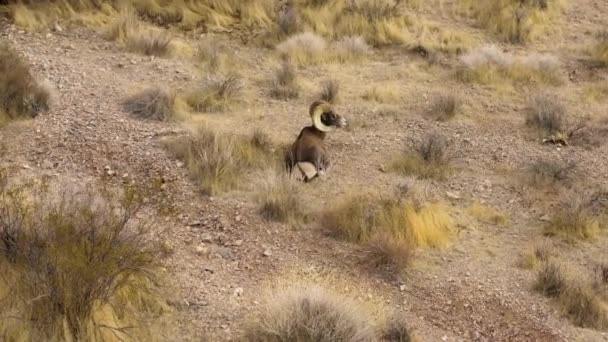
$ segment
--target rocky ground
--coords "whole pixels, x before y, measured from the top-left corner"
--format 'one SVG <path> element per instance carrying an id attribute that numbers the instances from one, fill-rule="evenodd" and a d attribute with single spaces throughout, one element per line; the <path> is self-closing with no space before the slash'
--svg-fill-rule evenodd
<path id="1" fill-rule="evenodd" d="M 10 41 L 31 62 L 34 74 L 47 78 L 57 87 L 57 102 L 50 112 L 31 121 L 15 123 L 0 131 L 0 142 L 8 147 L 3 164 L 20 165 L 23 176 L 62 176 L 77 182 L 83 179 L 105 177 L 109 182 L 164 178 L 180 212 L 166 223 L 164 237 L 173 252 L 166 264 L 177 293 L 173 302 L 180 324 L 172 340 L 197 341 L 228 341 L 237 337 L 245 317 L 258 305 L 269 282 L 292 272 L 305 279 L 309 273 L 337 273 L 367 298 L 377 300 L 401 314 L 424 341 L 608 341 L 608 333 L 574 327 L 549 300 L 531 290 L 535 273 L 517 266 L 522 254 L 541 238 L 542 220 L 547 208 L 517 180 L 521 170 L 537 158 L 575 160 L 588 185 L 608 186 L 608 144 L 596 148 L 543 146 L 526 134 L 522 113 L 527 89 L 515 89 L 499 96 L 484 87 L 463 85 L 453 80 L 450 66 L 428 66 L 420 57 L 395 49 L 376 51 L 369 62 L 362 64 L 331 64 L 300 69 L 304 95 L 288 102 L 271 99 L 269 82 L 278 62 L 270 51 L 229 41 L 242 64 L 250 99 L 247 106 L 226 114 L 205 114 L 205 120 L 222 132 L 249 133 L 260 127 L 277 143 L 289 143 L 309 120 L 306 112 L 323 78 L 336 77 L 341 81 L 341 100 L 336 109 L 351 120 L 353 128 L 330 135 L 333 167 L 326 182 L 299 187 L 313 212 L 333 202 L 337 196 L 356 190 L 392 191 L 402 178 L 381 170 L 392 155 L 429 131 L 439 130 L 450 138 L 457 171 L 446 181 L 431 184 L 435 192 L 453 205 L 460 232 L 452 247 L 442 251 L 422 251 L 407 275 L 397 276 L 368 269 L 358 247 L 328 237 L 314 224 L 297 229 L 260 219 L 250 192 L 242 191 L 215 197 L 203 196 L 188 177 L 182 164 L 171 157 L 161 145 L 164 138 L 183 134 L 191 124 L 147 122 L 129 116 L 120 105 L 125 96 L 146 85 L 163 84 L 182 90 L 201 78 L 201 71 L 186 58 L 159 59 L 127 53 L 92 30 L 79 28 L 26 33 L 2 21 L 0 36 Z M 552 90 L 564 98 L 574 115 L 588 114 L 597 119 L 606 118 L 607 103 L 586 103 L 577 95 L 586 82 L 608 78 L 606 70 L 588 70 L 576 47 L 608 18 L 608 6 L 604 1 L 584 0 L 569 8 L 566 17 L 570 31 L 551 34 L 529 49 L 552 52 L 559 57 L 566 84 Z M 435 93 L 456 89 L 464 95 L 466 115 L 450 123 L 437 123 L 424 115 Z M 560 244 L 560 254 L 581 265 L 608 258 L 606 237 L 578 245 Z M 487 225 L 467 216 L 465 211 L 472 200 L 479 200 L 506 213 L 510 221 L 505 225 Z M 388 106 L 363 101 L 360 96 L 372 84 L 396 86 L 400 101 Z M 514 49 L 516 54 L 525 54 L 525 49 Z"/>

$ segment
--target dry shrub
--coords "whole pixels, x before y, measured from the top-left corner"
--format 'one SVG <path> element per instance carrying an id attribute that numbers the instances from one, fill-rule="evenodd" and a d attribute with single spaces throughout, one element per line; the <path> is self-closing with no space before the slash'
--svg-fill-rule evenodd
<path id="1" fill-rule="evenodd" d="M 72 188 L 52 189 L 49 184 L 35 185 L 19 183 L 8 187 L 6 182 L 0 182 L 0 255 L 0 314 L 3 318 L 0 327 L 0 335 L 9 340 L 40 340 L 53 341 L 126 339 L 131 338 L 150 340 L 155 334 L 150 329 L 148 320 L 156 318 L 166 310 L 159 289 L 162 250 L 151 235 L 151 223 L 139 217 L 146 194 L 128 186 L 119 194 L 99 186 L 85 187 L 81 190 Z"/>
<path id="2" fill-rule="evenodd" d="M 520 263 L 520 266 L 526 269 L 535 269 L 547 262 L 553 253 L 551 246 L 547 242 L 543 242 L 535 245 L 531 252 L 524 254 L 522 259 Z"/>
<path id="3" fill-rule="evenodd" d="M 273 292 L 272 296 L 259 311 L 255 318 L 245 330 L 245 340 L 252 342 L 307 341 L 326 342 L 367 342 L 376 340 L 378 333 L 376 318 L 372 312 L 355 300 L 318 286 L 301 286 L 293 285 L 289 288 L 277 290 Z"/>
<path id="4" fill-rule="evenodd" d="M 322 37 L 310 32 L 305 32 L 293 36 L 277 46 L 276 49 L 284 60 L 297 64 L 315 64 L 324 61 L 327 57 L 327 43 Z"/>
<path id="5" fill-rule="evenodd" d="M 389 322 L 386 327 L 384 332 L 382 341 L 387 342 L 413 342 L 414 340 L 410 332 L 410 329 L 405 321 L 401 319 L 394 317 Z"/>
<path id="6" fill-rule="evenodd" d="M 110 24 L 105 34 L 106 38 L 113 41 L 126 42 L 131 33 L 139 31 L 143 25 L 140 21 L 136 13 L 133 9 L 129 8 L 123 8 L 120 13 L 118 17 Z"/>
<path id="7" fill-rule="evenodd" d="M 463 3 L 468 13 L 478 21 L 480 25 L 491 31 L 507 42 L 516 43 L 526 43 L 534 40 L 543 34 L 551 23 L 555 20 L 562 10 L 562 0 L 490 0 L 484 1 L 464 0 Z"/>
<path id="8" fill-rule="evenodd" d="M 153 56 L 164 57 L 171 54 L 171 47 L 172 37 L 168 33 L 161 30 L 156 30 L 148 29 L 146 30 L 142 30 L 131 32 L 128 36 L 126 42 L 126 46 L 129 51 L 142 54 L 148 56 Z"/>
<path id="9" fill-rule="evenodd" d="M 565 162 L 539 159 L 531 164 L 528 169 L 527 182 L 532 186 L 538 188 L 564 186 L 569 187 L 573 182 L 575 178 L 576 162 Z"/>
<path id="10" fill-rule="evenodd" d="M 608 304 L 602 295 L 584 275 L 572 274 L 568 273 L 558 261 L 552 259 L 544 263 L 538 274 L 535 289 L 548 297 L 555 299 L 565 313 L 576 326 L 597 329 L 604 329 L 608 327 Z"/>
<path id="11" fill-rule="evenodd" d="M 219 40 L 215 38 L 209 38 L 202 41 L 198 46 L 196 56 L 199 61 L 205 63 L 208 69 L 212 72 L 220 70 L 225 68 L 228 66 L 229 58 L 227 48 L 224 43 Z"/>
<path id="12" fill-rule="evenodd" d="M 483 84 L 493 84 L 508 83 L 516 85 L 519 84 L 543 84 L 558 85 L 562 82 L 559 73 L 559 61 L 551 55 L 545 54 L 536 54 L 530 55 L 524 58 L 517 58 L 505 53 L 495 46 L 491 45 L 472 50 L 460 57 L 461 66 L 457 73 L 458 78 L 462 81 L 467 82 Z"/>
<path id="13" fill-rule="evenodd" d="M 327 102 L 333 104 L 337 103 L 339 98 L 339 94 L 340 84 L 338 80 L 334 79 L 329 79 L 321 82 L 321 91 L 319 97 L 319 99 Z"/>
<path id="14" fill-rule="evenodd" d="M 300 31 L 302 26 L 301 19 L 299 13 L 298 7 L 290 0 L 286 5 L 284 9 L 279 14 L 277 20 L 280 30 L 282 34 L 288 36 L 293 35 Z"/>
<path id="15" fill-rule="evenodd" d="M 526 108 L 526 125 L 540 131 L 545 135 L 553 135 L 562 134 L 565 130 L 566 123 L 565 121 L 566 109 L 565 105 L 554 95 L 547 93 L 539 93 L 531 97 Z"/>
<path id="16" fill-rule="evenodd" d="M 137 117 L 147 119 L 161 121 L 171 121 L 175 116 L 175 95 L 166 89 L 159 87 L 150 87 L 126 99 L 124 102 L 125 109 Z"/>
<path id="17" fill-rule="evenodd" d="M 382 86 L 375 86 L 367 91 L 363 94 L 362 98 L 367 101 L 373 101 L 379 103 L 393 103 L 398 102 L 399 98 L 394 88 L 388 85 Z"/>
<path id="18" fill-rule="evenodd" d="M 257 201 L 260 205 L 259 212 L 266 220 L 289 223 L 294 225 L 305 221 L 306 217 L 306 212 L 298 188 L 298 184 L 288 177 L 283 173 L 271 172 L 267 178 L 263 182 L 257 197 Z"/>
<path id="19" fill-rule="evenodd" d="M 337 60 L 341 62 L 356 61 L 363 59 L 370 54 L 371 49 L 363 37 L 359 36 L 348 36 L 344 37 L 335 43 L 333 49 L 336 56 Z"/>
<path id="20" fill-rule="evenodd" d="M 216 112 L 225 111 L 237 105 L 243 101 L 244 95 L 244 85 L 241 77 L 233 72 L 226 75 L 218 75 L 206 79 L 201 87 L 188 94 L 186 100 L 189 106 L 194 110 L 198 112 Z"/>
<path id="21" fill-rule="evenodd" d="M 22 118 L 32 118 L 37 116 L 40 112 L 47 111 L 51 104 L 53 94 L 53 90 L 49 83 L 40 83 L 36 81 L 30 71 L 30 67 L 22 57 L 6 42 L 0 42 L 0 122 L 6 120 Z"/>
<path id="22" fill-rule="evenodd" d="M 271 159 L 270 151 L 259 145 L 259 138 L 251 138 L 221 134 L 201 125 L 198 130 L 188 136 L 178 138 L 167 143 L 167 147 L 176 157 L 184 162 L 192 179 L 198 183 L 204 193 L 213 195 L 233 190 L 238 188 L 246 171 L 258 169 L 268 165 Z"/>
<path id="23" fill-rule="evenodd" d="M 503 225 L 507 223 L 507 217 L 502 213 L 496 209 L 482 204 L 476 201 L 467 209 L 468 214 L 485 223 L 497 225 Z"/>
<path id="24" fill-rule="evenodd" d="M 556 207 L 550 220 L 546 225 L 544 229 L 544 234 L 548 236 L 556 236 L 565 238 L 567 241 L 586 240 L 594 239 L 599 233 L 601 228 L 600 217 L 591 211 L 590 202 L 584 195 L 573 193 L 568 200 Z"/>
<path id="25" fill-rule="evenodd" d="M 418 247 L 433 248 L 441 248 L 447 246 L 451 240 L 452 221 L 447 207 L 440 203 L 432 202 L 420 203 L 410 195 L 403 198 L 386 198 L 370 195 L 355 195 L 344 198 L 334 207 L 326 211 L 322 218 L 322 224 L 335 236 L 353 242 L 362 243 L 370 248 L 369 253 L 378 264 L 393 263 L 399 266 L 407 265 L 412 258 L 413 250 Z"/>
<path id="26" fill-rule="evenodd" d="M 280 69 L 276 70 L 275 76 L 272 82 L 272 87 L 271 94 L 274 98 L 281 99 L 293 99 L 298 97 L 299 95 L 300 88 L 297 81 L 297 76 L 296 71 L 294 66 L 289 63 L 283 63 Z"/>
<path id="27" fill-rule="evenodd" d="M 463 104 L 462 101 L 458 95 L 451 93 L 444 93 L 436 96 L 430 109 L 430 114 L 434 116 L 438 120 L 442 121 L 446 121 L 452 119 L 461 112 Z"/>
<path id="28" fill-rule="evenodd" d="M 427 179 L 434 179 L 443 180 L 450 174 L 450 158 L 448 149 L 449 145 L 447 140 L 441 135 L 437 133 L 429 133 L 415 145 L 414 151 L 405 151 L 392 161 L 388 168 L 392 171 L 407 175 L 416 176 Z"/>
<path id="29" fill-rule="evenodd" d="M 598 41 L 594 48 L 593 48 L 591 53 L 593 60 L 602 66 L 608 66 L 608 31 L 604 31 L 598 34 Z"/>

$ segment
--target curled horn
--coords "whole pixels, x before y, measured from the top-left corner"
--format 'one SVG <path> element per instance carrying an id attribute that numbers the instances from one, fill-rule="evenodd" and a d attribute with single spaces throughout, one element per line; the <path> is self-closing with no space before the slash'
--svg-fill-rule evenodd
<path id="1" fill-rule="evenodd" d="M 315 128 L 322 132 L 327 132 L 334 131 L 335 127 L 325 125 L 321 119 L 322 114 L 325 112 L 331 111 L 331 105 L 324 101 L 315 101 L 310 108 L 310 114 L 313 124 Z"/>

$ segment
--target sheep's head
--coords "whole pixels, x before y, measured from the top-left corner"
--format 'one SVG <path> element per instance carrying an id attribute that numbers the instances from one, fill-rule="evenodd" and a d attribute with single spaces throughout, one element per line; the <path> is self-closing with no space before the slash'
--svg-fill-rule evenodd
<path id="1" fill-rule="evenodd" d="M 310 113 L 313 123 L 314 127 L 323 132 L 328 132 L 332 131 L 336 128 L 341 128 L 347 126 L 347 120 L 335 112 L 330 104 L 324 101 L 316 101 L 311 105 L 310 109 Z"/>

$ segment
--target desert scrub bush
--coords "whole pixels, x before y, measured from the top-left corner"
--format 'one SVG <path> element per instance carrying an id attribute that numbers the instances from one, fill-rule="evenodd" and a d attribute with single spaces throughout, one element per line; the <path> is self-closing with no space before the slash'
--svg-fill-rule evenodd
<path id="1" fill-rule="evenodd" d="M 329 342 L 367 342 L 377 340 L 379 328 L 374 313 L 360 303 L 340 294 L 318 286 L 309 286 L 303 287 L 295 285 L 293 287 L 275 291 L 245 329 L 245 341 L 257 342 L 304 341 Z"/>
<path id="2" fill-rule="evenodd" d="M 244 84 L 241 77 L 235 73 L 230 73 L 225 75 L 217 75 L 207 78 L 199 88 L 189 93 L 186 98 L 187 103 L 194 111 L 201 112 L 220 112 L 225 111 L 238 105 L 244 101 Z"/>
<path id="3" fill-rule="evenodd" d="M 176 113 L 175 106 L 175 95 L 165 88 L 159 87 L 150 87 L 127 98 L 123 103 L 126 110 L 134 115 L 134 116 L 145 119 L 161 121 L 169 121 L 175 118 Z"/>
<path id="4" fill-rule="evenodd" d="M 608 31 L 604 31 L 598 34 L 598 41 L 594 47 L 591 52 L 592 59 L 597 63 L 602 66 L 608 66 Z"/>
<path id="5" fill-rule="evenodd" d="M 525 121 L 527 126 L 539 130 L 544 136 L 561 134 L 565 131 L 566 121 L 566 107 L 556 96 L 545 92 L 544 92 L 533 95 L 529 100 L 525 112 Z"/>
<path id="6" fill-rule="evenodd" d="M 231 63 L 229 54 L 226 45 L 217 38 L 207 38 L 200 43 L 197 48 L 196 57 L 198 61 L 206 65 L 208 70 L 212 72 L 228 68 Z"/>
<path id="7" fill-rule="evenodd" d="M 327 102 L 332 104 L 336 104 L 339 99 L 339 94 L 340 84 L 338 80 L 334 79 L 326 79 L 321 84 L 321 90 L 319 95 L 319 99 Z"/>
<path id="8" fill-rule="evenodd" d="M 462 3 L 467 13 L 478 21 L 481 26 L 489 30 L 507 42 L 514 43 L 526 43 L 534 40 L 543 34 L 547 28 L 559 15 L 562 9 L 562 0 L 526 0 L 522 1 L 518 0 L 490 0 L 486 1 L 462 0 Z"/>
<path id="9" fill-rule="evenodd" d="M 412 342 L 416 341 L 410 331 L 410 329 L 404 319 L 395 317 L 393 317 L 388 323 L 383 334 L 383 342 Z"/>
<path id="10" fill-rule="evenodd" d="M 286 61 L 297 64 L 316 64 L 326 60 L 327 58 L 327 44 L 324 38 L 313 33 L 309 32 L 305 32 L 291 36 L 285 41 L 279 44 L 276 48 L 280 56 Z"/>
<path id="11" fill-rule="evenodd" d="M 130 186 L 119 192 L 93 184 L 82 189 L 65 188 L 55 192 L 49 184 L 12 183 L 0 182 L 0 261 L 0 314 L 3 318 L 0 327 L 0 335 L 9 340 L 94 340 L 137 338 L 148 340 L 155 334 L 148 324 L 166 311 L 161 290 L 161 270 L 162 250 L 151 234 L 153 226 L 139 216 L 143 209 L 144 193 Z"/>
<path id="12" fill-rule="evenodd" d="M 0 122 L 14 119 L 35 117 L 41 112 L 48 110 L 51 104 L 53 94 L 53 90 L 49 83 L 44 83 L 37 82 L 33 76 L 27 63 L 7 42 L 0 41 Z"/>
<path id="13" fill-rule="evenodd" d="M 447 121 L 454 118 L 462 111 L 463 103 L 461 99 L 457 94 L 449 93 L 444 93 L 436 95 L 430 108 L 429 113 L 431 115 L 435 118 L 440 121 Z"/>
<path id="14" fill-rule="evenodd" d="M 597 329 L 604 329 L 608 327 L 608 304 L 589 279 L 582 274 L 573 275 L 572 272 L 567 272 L 561 264 L 556 260 L 553 259 L 543 263 L 542 268 L 538 271 L 535 289 L 544 295 L 555 300 L 562 310 L 576 326 Z"/>
<path id="15" fill-rule="evenodd" d="M 190 135 L 172 140 L 167 142 L 166 146 L 171 153 L 184 162 L 193 181 L 197 182 L 204 193 L 214 195 L 232 190 L 237 189 L 241 183 L 243 175 L 249 170 L 253 170 L 268 166 L 272 159 L 270 152 L 265 145 L 259 145 L 260 137 L 233 136 L 219 133 L 205 126 L 201 126 Z"/>
<path id="16" fill-rule="evenodd" d="M 142 54 L 148 56 L 153 56 L 164 57 L 169 56 L 172 52 L 171 48 L 172 36 L 168 33 L 159 29 L 144 29 L 132 32 L 127 36 L 126 45 L 128 51 Z"/>
<path id="17" fill-rule="evenodd" d="M 485 85 L 505 83 L 516 84 L 541 84 L 558 85 L 562 82 L 559 73 L 559 61 L 551 55 L 545 54 L 533 54 L 523 58 L 517 58 L 505 53 L 495 46 L 491 45 L 479 48 L 468 52 L 460 57 L 461 65 L 457 73 L 457 78 L 464 82 L 484 84 Z"/>
<path id="18" fill-rule="evenodd" d="M 337 60 L 343 63 L 351 61 L 359 61 L 364 59 L 371 53 L 371 49 L 363 37 L 359 36 L 348 36 L 342 38 L 336 42 L 333 47 L 334 52 Z"/>
<path id="19" fill-rule="evenodd" d="M 281 68 L 277 69 L 274 77 L 272 81 L 272 86 L 271 93 L 272 97 L 279 99 L 293 99 L 298 97 L 299 95 L 300 88 L 297 81 L 297 74 L 295 68 L 292 64 L 286 62 L 282 64 Z"/>
<path id="20" fill-rule="evenodd" d="M 580 240 L 590 240 L 596 238 L 600 232 L 602 227 L 600 223 L 600 217 L 591 210 L 590 203 L 584 194 L 573 193 L 570 197 L 554 209 L 551 219 L 547 222 L 544 228 L 544 234 L 547 236 L 553 236 L 562 237 L 568 241 L 573 242 Z"/>
<path id="21" fill-rule="evenodd" d="M 363 99 L 367 101 L 371 101 L 379 103 L 396 103 L 399 99 L 397 93 L 394 88 L 389 85 L 385 85 L 383 86 L 375 86 L 365 92 L 362 96 Z"/>
<path id="22" fill-rule="evenodd" d="M 360 243 L 367 246 L 370 254 L 380 264 L 390 263 L 403 266 L 408 264 L 412 258 L 414 249 L 419 247 L 428 248 L 442 248 L 449 244 L 453 225 L 448 208 L 437 202 L 418 202 L 413 195 L 401 197 L 387 198 L 367 194 L 347 196 L 324 213 L 321 221 L 323 226 L 334 236 L 353 242 Z"/>
<path id="23" fill-rule="evenodd" d="M 416 143 L 413 150 L 406 150 L 396 157 L 389 165 L 389 170 L 406 175 L 416 176 L 426 179 L 433 179 L 442 180 L 446 178 L 451 171 L 450 165 L 449 146 L 448 141 L 441 135 L 437 133 L 430 133 Z"/>
<path id="24" fill-rule="evenodd" d="M 467 213 L 482 222 L 490 224 L 499 225 L 503 225 L 507 223 L 507 217 L 501 212 L 496 209 L 489 206 L 484 205 L 477 201 L 476 201 L 467 209 Z"/>
<path id="25" fill-rule="evenodd" d="M 572 161 L 565 162 L 552 160 L 539 159 L 529 164 L 526 177 L 529 185 L 541 189 L 547 187 L 556 187 L 560 186 L 569 187 L 572 185 L 576 177 L 575 173 L 576 169 L 576 163 Z"/>
<path id="26" fill-rule="evenodd" d="M 523 255 L 519 265 L 520 266 L 525 269 L 536 269 L 548 262 L 553 253 L 550 245 L 546 242 L 545 242 L 535 244 L 531 250 Z"/>
<path id="27" fill-rule="evenodd" d="M 283 222 L 295 225 L 305 221 L 306 217 L 306 210 L 298 190 L 298 186 L 293 180 L 281 173 L 275 172 L 271 172 L 267 178 L 262 183 L 257 195 L 257 202 L 260 203 L 259 212 L 263 218 L 269 221 Z"/>

